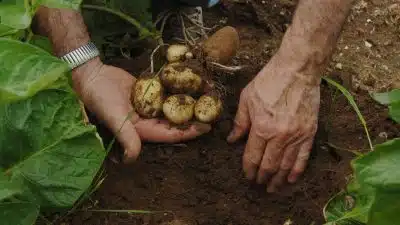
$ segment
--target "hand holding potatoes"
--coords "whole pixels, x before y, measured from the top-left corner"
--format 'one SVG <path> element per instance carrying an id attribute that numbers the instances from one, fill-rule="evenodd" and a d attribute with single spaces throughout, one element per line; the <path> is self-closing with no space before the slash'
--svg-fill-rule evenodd
<path id="1" fill-rule="evenodd" d="M 153 83 L 150 89 L 150 93 L 156 93 L 160 90 L 161 86 L 147 80 L 141 83 L 139 82 L 135 85 L 136 79 L 124 70 L 111 66 L 105 65 L 97 58 L 74 70 L 72 75 L 74 88 L 87 108 L 100 120 L 104 121 L 106 125 L 116 136 L 124 150 L 124 156 L 123 160 L 126 162 L 134 161 L 140 153 L 142 141 L 173 143 L 179 142 L 195 138 L 211 130 L 211 126 L 204 124 L 193 124 L 183 129 L 171 128 L 165 120 L 155 119 L 147 119 L 162 111 L 162 96 L 149 95 L 142 95 L 137 97 L 147 103 L 139 106 L 140 110 L 140 114 L 133 113 L 133 106 L 130 100 L 131 92 L 135 87 L 146 86 L 145 83 Z M 152 102 L 151 107 L 146 106 L 148 102 Z M 151 108 L 157 110 L 152 112 Z M 143 94 L 143 91 L 136 91 Z"/>

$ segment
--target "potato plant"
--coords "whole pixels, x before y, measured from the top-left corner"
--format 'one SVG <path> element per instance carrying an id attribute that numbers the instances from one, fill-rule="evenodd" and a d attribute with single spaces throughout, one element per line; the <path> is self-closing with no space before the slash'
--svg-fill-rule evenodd
<path id="1" fill-rule="evenodd" d="M 211 37 L 192 49 L 201 49 L 192 52 L 191 47 L 181 44 L 173 44 L 168 47 L 166 51 L 166 64 L 157 74 L 153 74 L 151 78 L 146 77 L 138 79 L 133 90 L 132 97 L 132 102 L 134 107 L 138 114 L 147 117 L 154 118 L 160 116 L 159 112 L 163 111 L 163 116 L 173 124 L 178 125 L 186 124 L 192 120 L 196 120 L 205 123 L 213 123 L 218 119 L 223 110 L 222 94 L 215 90 L 213 77 L 209 74 L 213 72 L 207 69 L 207 64 L 212 63 L 228 63 L 236 53 L 239 42 L 239 38 L 236 30 L 232 27 L 224 27 L 214 33 Z M 162 111 L 161 109 L 161 101 L 163 101 Z M 162 96 L 166 96 L 165 101 Z"/>

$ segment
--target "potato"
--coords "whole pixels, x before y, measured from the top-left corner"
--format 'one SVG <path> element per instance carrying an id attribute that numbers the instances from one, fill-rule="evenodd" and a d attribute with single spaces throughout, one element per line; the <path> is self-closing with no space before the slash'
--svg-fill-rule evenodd
<path id="1" fill-rule="evenodd" d="M 137 80 L 134 87 L 132 91 L 132 103 L 137 113 L 141 116 L 147 118 L 152 118 L 156 117 L 160 114 L 162 110 L 162 106 L 164 98 L 164 89 L 159 78 L 159 77 L 148 77 L 144 78 L 141 78 Z"/>
<path id="2" fill-rule="evenodd" d="M 200 97 L 195 104 L 194 113 L 197 120 L 204 123 L 210 123 L 215 121 L 220 115 L 223 109 L 222 102 L 220 98 L 216 95 L 212 94 L 207 94 Z"/>
<path id="3" fill-rule="evenodd" d="M 185 45 L 176 44 L 174 45 L 170 45 L 167 50 L 167 58 L 168 62 L 176 62 L 181 61 L 181 60 L 186 58 L 186 53 L 190 52 L 189 51 L 189 48 Z"/>
<path id="4" fill-rule="evenodd" d="M 214 62 L 222 64 L 228 63 L 235 55 L 240 44 L 238 32 L 237 33 L 236 29 L 230 26 L 227 26 L 222 28 L 216 32 L 208 39 L 204 42 L 202 48 L 204 52 L 207 62 Z"/>
<path id="5" fill-rule="evenodd" d="M 173 95 L 167 98 L 164 103 L 163 106 L 163 112 L 166 118 L 171 122 L 178 125 L 187 123 L 189 121 L 193 118 L 194 110 L 194 106 L 196 102 L 195 99 L 188 95 L 178 94 L 177 95 Z"/>
<path id="6" fill-rule="evenodd" d="M 163 86 L 169 91 L 174 94 L 189 94 L 189 95 L 197 93 L 203 89 L 204 83 L 202 76 L 203 70 L 200 64 L 196 63 L 193 61 L 189 61 L 187 62 L 177 62 L 166 65 L 160 75 Z"/>

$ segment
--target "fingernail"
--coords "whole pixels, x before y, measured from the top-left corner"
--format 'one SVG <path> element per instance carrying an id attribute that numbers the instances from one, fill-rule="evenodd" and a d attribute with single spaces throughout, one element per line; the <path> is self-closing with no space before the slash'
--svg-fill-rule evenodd
<path id="1" fill-rule="evenodd" d="M 233 142 L 234 134 L 235 136 L 235 131 L 233 131 L 235 130 L 231 131 L 227 138 L 228 143 L 229 142 Z"/>

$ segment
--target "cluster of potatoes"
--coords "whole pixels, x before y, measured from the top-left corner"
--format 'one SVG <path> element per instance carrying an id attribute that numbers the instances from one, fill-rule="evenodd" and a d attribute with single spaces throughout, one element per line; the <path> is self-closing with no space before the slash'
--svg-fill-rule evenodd
<path id="1" fill-rule="evenodd" d="M 199 122 L 208 123 L 212 123 L 216 121 L 222 113 L 223 109 L 223 104 L 218 92 L 214 90 L 212 78 L 208 73 L 205 65 L 211 62 L 222 63 L 227 63 L 236 53 L 239 43 L 239 39 L 238 34 L 233 27 L 224 27 L 215 33 L 203 43 L 200 45 L 201 55 L 194 54 L 188 46 L 179 44 L 170 45 L 166 52 L 166 58 L 168 62 L 161 70 L 158 74 L 152 74 L 138 79 L 132 91 L 132 103 L 136 111 L 141 117 L 148 118 L 155 118 L 163 115 L 167 120 L 174 124 L 179 125 L 186 124 L 194 118 Z"/>

